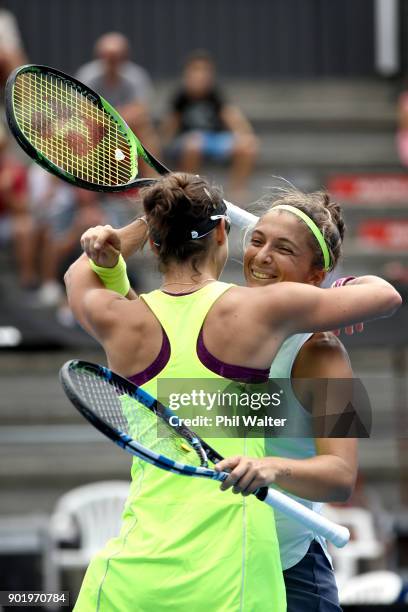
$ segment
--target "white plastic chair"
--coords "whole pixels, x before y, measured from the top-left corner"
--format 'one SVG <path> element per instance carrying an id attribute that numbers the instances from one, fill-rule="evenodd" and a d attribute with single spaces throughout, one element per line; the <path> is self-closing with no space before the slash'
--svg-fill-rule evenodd
<path id="1" fill-rule="evenodd" d="M 55 592 L 60 590 L 60 574 L 65 569 L 86 568 L 93 555 L 103 547 L 109 539 L 118 535 L 120 529 L 121 517 L 129 491 L 130 482 L 124 481 L 103 481 L 78 487 L 65 494 L 58 500 L 50 522 L 50 530 L 51 548 L 47 565 L 46 588 L 47 592 Z M 65 549 L 59 547 L 60 542 L 78 541 L 79 539 L 79 548 Z"/>
<path id="2" fill-rule="evenodd" d="M 358 507 L 337 507 L 326 505 L 324 508 L 324 514 L 332 520 L 346 526 L 350 529 L 352 536 L 350 542 L 343 548 L 339 549 L 332 546 L 328 546 L 333 560 L 334 568 L 337 583 L 340 588 L 352 578 L 358 574 L 358 565 L 360 560 L 377 559 L 382 556 L 384 549 L 384 544 L 376 537 L 373 518 L 372 514 L 366 509 Z"/>
<path id="3" fill-rule="evenodd" d="M 388 571 L 374 571 L 353 577 L 339 589 L 339 596 L 340 604 L 356 605 L 361 604 L 371 605 L 374 604 L 391 604 L 396 602 L 401 592 L 403 583 L 402 579 L 398 574 Z"/>

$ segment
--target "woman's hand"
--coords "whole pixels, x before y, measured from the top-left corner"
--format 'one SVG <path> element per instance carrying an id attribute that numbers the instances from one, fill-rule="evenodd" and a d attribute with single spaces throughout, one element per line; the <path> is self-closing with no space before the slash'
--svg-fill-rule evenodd
<path id="1" fill-rule="evenodd" d="M 232 487 L 232 491 L 236 494 L 241 493 L 245 496 L 252 494 L 260 487 L 268 486 L 276 481 L 277 476 L 282 475 L 284 471 L 281 458 L 274 457 L 252 458 L 239 456 L 235 456 L 223 460 L 216 464 L 214 469 L 219 472 L 224 471 L 231 472 L 227 479 L 223 481 L 220 488 L 224 491 Z"/>
<path id="2" fill-rule="evenodd" d="M 96 226 L 88 229 L 81 237 L 81 247 L 89 258 L 97 265 L 102 267 L 111 268 L 117 264 L 121 250 L 121 241 L 118 231 L 114 229 L 109 225 L 103 226 Z"/>
<path id="3" fill-rule="evenodd" d="M 364 323 L 362 322 L 354 325 L 345 327 L 344 331 L 346 335 L 353 335 L 355 332 L 360 333 L 364 331 Z M 339 335 L 340 337 L 342 329 L 338 329 L 332 330 L 334 335 L 338 337 Z"/>

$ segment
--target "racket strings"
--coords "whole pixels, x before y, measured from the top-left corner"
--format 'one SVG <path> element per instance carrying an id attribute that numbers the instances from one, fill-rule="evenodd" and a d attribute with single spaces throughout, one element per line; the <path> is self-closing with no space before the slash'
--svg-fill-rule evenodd
<path id="1" fill-rule="evenodd" d="M 90 160 L 86 154 L 94 146 L 100 144 L 100 149 L 106 159 L 108 158 L 109 150 L 104 143 L 103 136 L 107 133 L 111 135 L 112 130 L 107 127 L 113 127 L 115 131 L 115 138 L 116 148 L 126 148 L 127 142 L 119 131 L 117 124 L 110 119 L 106 114 L 93 104 L 76 89 L 71 87 L 65 81 L 65 96 L 62 82 L 56 79 L 52 80 L 43 76 L 47 93 L 47 100 L 58 121 L 68 119 L 68 126 L 65 126 L 65 131 L 71 127 L 73 132 L 70 133 L 71 141 L 68 140 L 69 148 L 65 147 L 66 151 L 77 148 L 79 153 L 74 160 L 78 162 L 86 163 L 86 170 L 91 173 L 96 169 L 98 175 L 104 174 L 104 166 L 100 165 L 98 157 Z M 119 167 L 116 162 L 113 167 L 117 174 L 119 179 Z M 120 177 L 123 180 L 127 179 L 126 175 L 122 173 Z M 76 140 L 71 138 L 75 134 L 79 135 Z M 89 166 L 89 161 L 95 162 L 93 166 Z M 72 106 L 72 102 L 76 113 L 72 113 Z M 48 91 L 48 84 L 52 85 Z M 81 169 L 77 166 L 78 171 Z"/>
<path id="2" fill-rule="evenodd" d="M 106 380 L 85 370 L 73 370 L 70 375 L 75 385 L 76 391 L 86 404 L 91 405 L 93 411 L 99 419 L 115 429 L 128 435 L 144 447 L 158 454 L 178 462 L 198 467 L 203 465 L 203 461 L 190 443 L 150 409 L 145 406 L 127 393 L 127 389 L 116 381 Z"/>
<path id="3" fill-rule="evenodd" d="M 38 73 L 27 73 L 17 76 L 14 89 L 14 110 L 21 130 L 30 143 L 54 164 L 78 178 L 94 183 L 110 185 L 125 184 L 133 178 L 135 153 L 132 153 L 132 146 L 120 129 L 116 121 L 77 89 L 55 77 Z"/>

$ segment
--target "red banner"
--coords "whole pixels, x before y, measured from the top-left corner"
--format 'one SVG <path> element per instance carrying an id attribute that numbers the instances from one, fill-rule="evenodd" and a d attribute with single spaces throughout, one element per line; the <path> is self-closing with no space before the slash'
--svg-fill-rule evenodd
<path id="1" fill-rule="evenodd" d="M 358 204 L 394 204 L 392 203 L 408 204 L 408 174 L 398 174 L 356 175 L 337 175 L 328 179 L 327 188 L 333 198 L 343 202 L 348 202 Z"/>
<path id="2" fill-rule="evenodd" d="M 375 247 L 399 250 L 408 250 L 408 219 L 391 220 L 383 219 L 376 219 L 362 222 L 359 226 L 357 232 L 359 239 L 367 245 Z"/>

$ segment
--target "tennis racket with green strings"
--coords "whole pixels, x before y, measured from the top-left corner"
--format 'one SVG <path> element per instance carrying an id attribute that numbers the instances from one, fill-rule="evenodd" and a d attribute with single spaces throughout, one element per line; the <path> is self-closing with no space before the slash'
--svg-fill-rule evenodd
<path id="1" fill-rule="evenodd" d="M 8 78 L 5 95 L 7 120 L 12 133 L 23 150 L 38 164 L 53 174 L 77 187 L 102 192 L 117 192 L 147 186 L 155 182 L 153 178 L 138 178 L 138 159 L 142 159 L 161 176 L 171 171 L 146 149 L 119 114 L 104 98 L 76 79 L 56 69 L 39 65 L 25 65 L 16 69 Z M 254 215 L 226 201 L 232 222 L 241 227 L 246 227 L 258 220 Z"/>
<path id="2" fill-rule="evenodd" d="M 151 179 L 138 179 L 138 158 L 142 159 L 160 174 L 168 173 L 169 169 L 153 157 L 137 138 L 114 108 L 103 98 L 80 82 L 58 70 L 41 65 L 26 65 L 18 68 L 10 75 L 6 87 L 6 115 L 12 133 L 25 152 L 37 163 L 59 177 L 78 187 L 99 191 L 112 192 L 151 184 Z"/>

